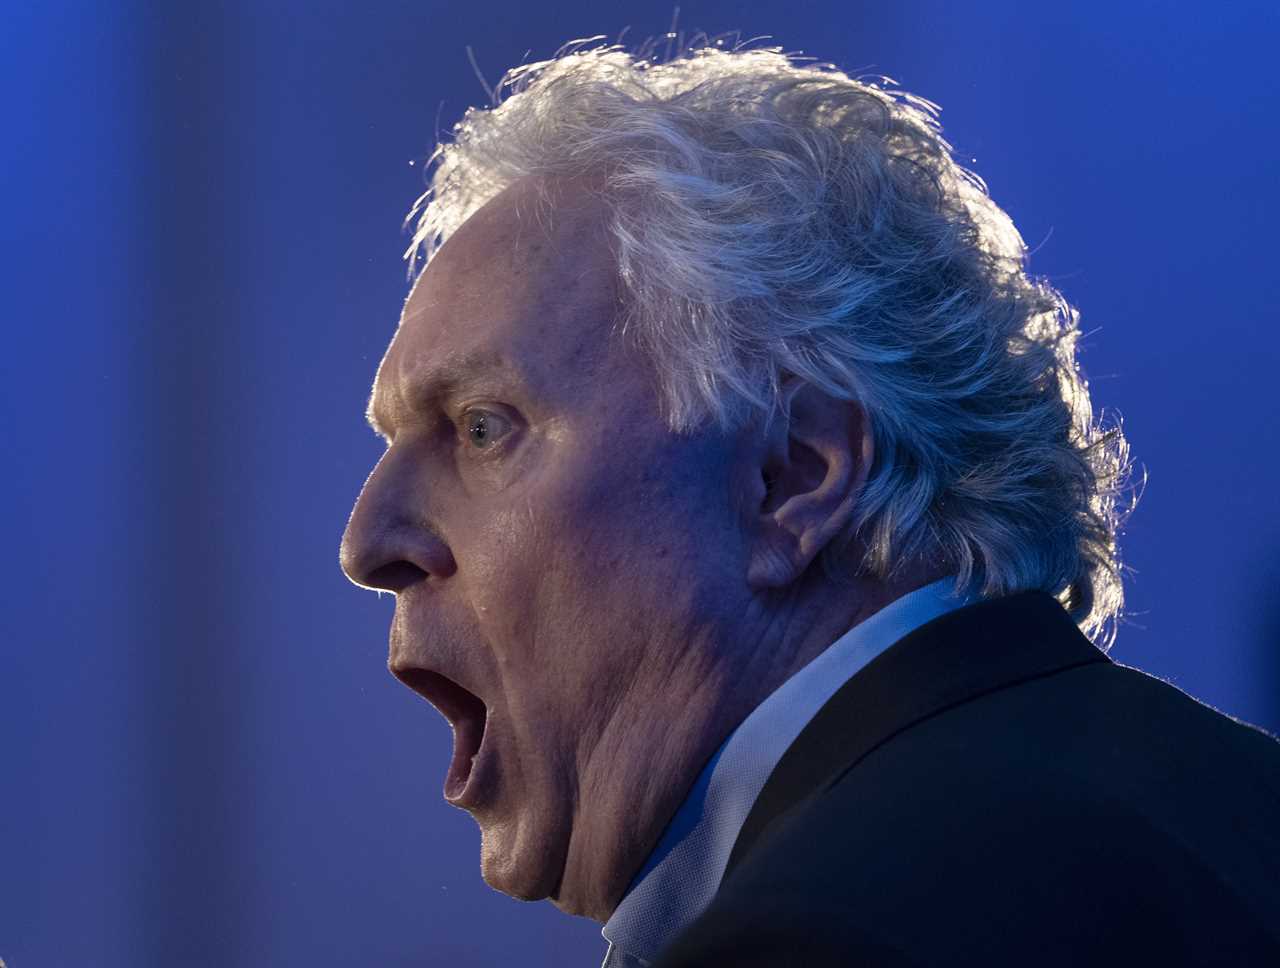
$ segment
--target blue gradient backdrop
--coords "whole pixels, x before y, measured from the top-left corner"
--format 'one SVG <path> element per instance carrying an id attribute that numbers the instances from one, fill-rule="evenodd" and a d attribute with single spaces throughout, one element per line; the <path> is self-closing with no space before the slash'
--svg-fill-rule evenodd
<path id="1" fill-rule="evenodd" d="M 362 423 L 364 401 L 406 290 L 401 225 L 435 136 L 483 96 L 463 49 L 469 43 L 491 82 L 509 65 L 550 55 L 566 39 L 630 28 L 633 40 L 666 30 L 671 5 L 386 3 L 9 3 L 0 12 L 3 352 L 0 356 L 4 607 L 0 612 L 0 955 L 11 968 L 61 966 L 596 965 L 604 953 L 598 925 L 491 892 L 479 878 L 477 827 L 439 796 L 451 740 L 443 719 L 389 676 L 383 663 L 392 602 L 354 589 L 338 570 L 337 544 L 352 502 L 381 448 Z M 856 72 L 883 73 L 942 105 L 945 130 L 1034 246 L 1033 269 L 1052 278 L 1083 311 L 1086 366 L 1097 404 L 1120 413 L 1150 484 L 1126 535 L 1131 613 L 1112 655 L 1164 678 L 1219 709 L 1275 730 L 1280 727 L 1277 381 L 1277 5 L 1271 3 L 771 2 L 685 2 L 680 27 L 763 35 Z"/>

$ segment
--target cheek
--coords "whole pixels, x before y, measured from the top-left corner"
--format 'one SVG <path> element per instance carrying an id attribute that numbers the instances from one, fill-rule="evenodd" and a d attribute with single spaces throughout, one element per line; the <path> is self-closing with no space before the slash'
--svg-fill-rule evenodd
<path id="1" fill-rule="evenodd" d="M 582 703 L 607 702 L 638 677 L 647 654 L 687 632 L 723 595 L 734 531 L 726 513 L 727 503 L 710 484 L 718 470 L 696 453 L 659 452 L 659 448 L 614 445 L 576 461 L 557 460 L 494 499 L 502 508 L 476 506 L 480 528 L 473 532 L 466 578 L 472 608 L 510 702 L 532 719 L 559 715 L 538 703 L 580 713 Z"/>
<path id="2" fill-rule="evenodd" d="M 506 650 L 503 646 L 517 640 L 524 627 L 535 598 L 543 569 L 539 564 L 545 562 L 552 547 L 544 520 L 535 512 L 533 500 L 497 509 L 478 509 L 478 526 L 468 541 L 467 567 L 464 581 L 473 611 L 487 629 L 489 640 L 502 658 Z"/>
<path id="3" fill-rule="evenodd" d="M 466 583 L 471 608 L 509 706 L 527 730 L 546 729 L 545 720 L 581 716 L 580 705 L 621 675 L 627 647 L 617 636 L 633 620 L 634 590 L 652 583 L 631 578 L 644 563 L 646 528 L 635 526 L 634 515 L 608 513 L 628 496 L 610 482 L 598 480 L 592 486 L 545 488 L 537 492 L 527 491 L 514 505 L 488 515 L 486 525 L 473 535 Z"/>

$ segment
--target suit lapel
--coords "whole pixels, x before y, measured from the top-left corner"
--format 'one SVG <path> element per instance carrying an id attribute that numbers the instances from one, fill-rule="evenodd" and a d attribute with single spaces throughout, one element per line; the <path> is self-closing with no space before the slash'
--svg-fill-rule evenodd
<path id="1" fill-rule="evenodd" d="M 806 726 L 779 761 L 754 804 L 734 844 L 725 873 L 725 879 L 774 822 L 793 807 L 826 790 L 857 763 L 895 735 L 944 710 L 994 690 L 1089 662 L 1110 661 L 1084 636 L 1062 606 L 1048 593 L 1033 591 L 967 606 L 933 620 L 897 642 L 844 684 Z"/>

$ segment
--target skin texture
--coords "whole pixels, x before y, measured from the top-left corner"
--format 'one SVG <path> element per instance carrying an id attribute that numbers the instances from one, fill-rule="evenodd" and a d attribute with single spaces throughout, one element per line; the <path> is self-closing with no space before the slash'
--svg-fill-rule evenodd
<path id="1" fill-rule="evenodd" d="M 388 666 L 410 687 L 422 690 L 422 669 L 444 674 L 485 700 L 485 747 L 496 777 L 494 798 L 471 811 L 482 832 L 481 873 L 492 888 L 521 899 L 549 899 L 565 912 L 606 921 L 709 757 L 756 705 L 851 626 L 941 572 L 909 574 L 893 587 L 865 579 L 833 588 L 812 561 L 851 514 L 873 457 L 871 437 L 862 408 L 801 387 L 769 433 L 673 435 L 662 422 L 651 366 L 612 333 L 621 294 L 600 208 L 589 183 L 546 182 L 547 205 L 528 179 L 509 188 L 467 220 L 440 250 L 414 288 L 376 378 L 370 407 L 390 441 L 354 506 L 342 543 L 341 566 L 355 584 L 397 594 Z M 506 361 L 500 370 L 480 366 L 488 356 Z"/>

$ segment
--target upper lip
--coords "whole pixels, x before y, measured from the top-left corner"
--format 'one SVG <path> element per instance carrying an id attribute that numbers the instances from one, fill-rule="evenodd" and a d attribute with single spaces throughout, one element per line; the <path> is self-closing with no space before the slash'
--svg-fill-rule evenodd
<path id="1" fill-rule="evenodd" d="M 398 680 L 431 703 L 448 721 L 455 730 L 463 717 L 478 716 L 484 719 L 488 707 L 478 693 L 468 687 L 455 675 L 442 671 L 442 664 L 434 661 L 437 652 L 421 647 L 412 648 L 406 647 L 407 638 L 403 624 L 407 617 L 398 608 L 391 629 L 388 668 Z"/>
<path id="2" fill-rule="evenodd" d="M 438 671 L 403 661 L 395 661 L 389 664 L 390 670 L 400 681 L 434 705 L 448 721 L 452 727 L 457 727 L 460 720 L 469 716 L 485 716 L 488 707 L 480 697 L 455 680 Z"/>
<path id="3" fill-rule="evenodd" d="M 428 648 L 423 643 L 418 647 L 409 647 L 409 613 L 406 602 L 400 600 L 400 595 L 390 631 L 390 650 L 388 668 L 397 679 L 435 706 L 455 730 L 463 717 L 479 715 L 483 720 L 487 712 L 487 705 L 477 692 L 469 688 L 454 674 L 454 670 L 442 671 L 442 664 L 434 661 L 439 652 Z"/>

